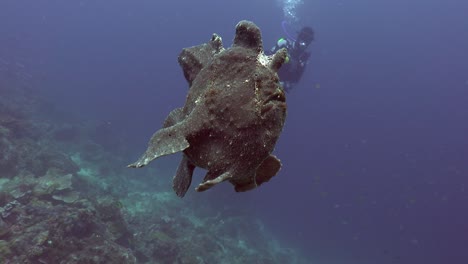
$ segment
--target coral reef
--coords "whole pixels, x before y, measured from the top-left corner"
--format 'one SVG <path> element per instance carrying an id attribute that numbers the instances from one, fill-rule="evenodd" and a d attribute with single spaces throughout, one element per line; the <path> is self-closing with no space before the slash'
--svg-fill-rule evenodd
<path id="1" fill-rule="evenodd" d="M 128 235 L 128 230 L 124 228 L 117 229 L 113 227 L 114 223 L 125 221 L 118 212 L 114 213 L 114 221 L 109 224 L 107 215 L 103 215 L 95 208 L 102 203 L 98 201 L 92 202 L 85 199 L 78 200 L 77 193 L 72 191 L 71 174 L 59 176 L 53 172 L 48 172 L 46 176 L 35 178 L 24 174 L 19 180 L 15 179 L 5 182 L 1 185 L 0 216 L 0 233 L 1 257 L 13 263 L 132 263 L 136 262 L 131 250 L 118 244 L 118 240 L 109 238 L 120 238 L 124 233 Z M 71 200 L 62 199 L 64 191 L 75 193 L 75 198 Z"/>
<path id="2" fill-rule="evenodd" d="M 126 169 L 123 165 L 129 156 L 116 154 L 116 145 L 129 140 L 111 132 L 102 122 L 78 120 L 74 118 L 63 118 L 66 114 L 53 114 L 48 102 L 21 86 L 15 86 L 14 82 L 3 82 L 0 75 L 0 263 L 40 263 L 44 264 L 61 263 L 178 263 L 182 264 L 191 263 L 310 263 L 295 251 L 278 245 L 275 238 L 267 233 L 261 221 L 246 213 L 232 211 L 228 214 L 221 213 L 218 206 L 207 201 L 203 203 L 187 199 L 183 201 L 167 189 L 170 184 L 165 177 L 130 177 L 135 171 Z M 173 172 L 160 169 L 156 173 L 169 175 Z M 145 172 L 153 175 L 152 167 Z M 132 152 L 121 148 L 122 153 Z M 103 133 L 107 135 L 103 142 Z"/>
<path id="3" fill-rule="evenodd" d="M 212 216 L 201 215 L 188 207 L 181 207 L 181 202 L 175 200 L 165 202 L 169 205 L 157 210 L 148 210 L 134 212 L 132 208 L 128 207 L 132 215 L 128 217 L 130 226 L 137 230 L 135 237 L 138 261 L 149 263 L 178 263 L 182 264 L 203 263 L 308 263 L 301 260 L 297 253 L 290 249 L 273 248 L 270 242 L 275 239 L 262 231 L 264 227 L 259 220 L 255 220 L 247 216 L 226 217 L 220 213 L 213 212 Z M 152 204 L 159 199 L 157 194 L 144 193 L 133 194 L 123 203 L 131 205 L 135 204 L 143 198 L 153 198 L 153 200 L 143 199 L 147 202 L 143 207 L 152 208 Z M 166 195 L 171 196 L 168 191 Z M 172 194 L 173 199 L 177 198 Z"/>

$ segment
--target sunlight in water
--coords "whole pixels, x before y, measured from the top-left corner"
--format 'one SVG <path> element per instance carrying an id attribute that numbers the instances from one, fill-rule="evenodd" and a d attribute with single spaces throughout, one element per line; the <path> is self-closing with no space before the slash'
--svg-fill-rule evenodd
<path id="1" fill-rule="evenodd" d="M 289 23 L 293 23 L 298 22 L 297 11 L 299 7 L 303 2 L 303 0 L 278 0 L 283 10 L 284 16 L 284 20 L 288 22 Z"/>

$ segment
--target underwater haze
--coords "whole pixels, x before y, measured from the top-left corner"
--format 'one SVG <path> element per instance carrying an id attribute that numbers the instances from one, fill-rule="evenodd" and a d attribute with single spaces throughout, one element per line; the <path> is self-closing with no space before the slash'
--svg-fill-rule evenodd
<path id="1" fill-rule="evenodd" d="M 1 0 L 0 5 L 0 263 L 258 263 L 355 264 L 468 264 L 468 25 L 468 2 L 452 0 L 353 0 L 308 0 L 168 1 L 140 0 L 25 1 Z M 171 110 L 184 105 L 189 87 L 177 59 L 182 49 L 208 42 L 214 32 L 222 36 L 225 48 L 232 44 L 236 24 L 242 20 L 252 21 L 261 29 L 265 51 L 274 46 L 278 39 L 309 25 L 315 30 L 315 40 L 309 48 L 311 55 L 301 81 L 285 96 L 288 107 L 286 122 L 273 154 L 281 160 L 282 168 L 277 175 L 257 189 L 237 194 L 229 183 L 223 183 L 205 192 L 196 192 L 193 187 L 201 182 L 206 171 L 196 170 L 192 185 L 183 199 L 172 191 L 172 179 L 181 157 L 177 154 L 161 158 L 142 169 L 125 168 L 146 149 L 150 135 L 160 128 Z"/>

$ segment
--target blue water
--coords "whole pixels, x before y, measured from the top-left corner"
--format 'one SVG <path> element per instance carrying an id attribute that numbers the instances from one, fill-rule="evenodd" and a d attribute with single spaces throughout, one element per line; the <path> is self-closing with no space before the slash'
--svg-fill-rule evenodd
<path id="1" fill-rule="evenodd" d="M 15 63 L 18 70 L 27 72 L 26 82 L 48 98 L 61 111 L 74 113 L 81 118 L 109 123 L 112 131 L 128 138 L 126 157 L 129 164 L 145 149 L 148 138 L 161 124 L 170 110 L 183 105 L 188 87 L 176 59 L 182 48 L 206 42 L 214 31 L 222 36 L 225 47 L 231 44 L 236 23 L 244 19 L 253 21 L 261 28 L 265 47 L 269 48 L 282 35 L 281 21 L 287 20 L 295 26 L 312 25 L 317 35 L 311 48 L 312 58 L 300 83 L 288 96 L 288 118 L 275 152 L 284 164 L 279 175 L 257 190 L 239 194 L 233 192 L 231 186 L 220 186 L 207 193 L 196 193 L 191 189 L 185 199 L 197 201 L 243 213 L 246 209 L 264 222 L 268 230 L 286 245 L 300 249 L 316 264 L 381 264 L 394 263 L 417 264 L 468 264 L 468 105 L 468 33 L 467 3 L 451 0 L 397 0 L 393 1 L 375 0 L 338 1 L 330 0 L 292 1 L 239 0 L 230 2 L 209 0 L 205 1 L 19 1 L 5 0 L 0 3 L 0 59 Z M 157 161 L 151 166 L 175 168 L 178 157 L 171 157 L 162 162 Z M 296 6 L 294 14 L 285 13 L 284 8 L 291 3 Z"/>

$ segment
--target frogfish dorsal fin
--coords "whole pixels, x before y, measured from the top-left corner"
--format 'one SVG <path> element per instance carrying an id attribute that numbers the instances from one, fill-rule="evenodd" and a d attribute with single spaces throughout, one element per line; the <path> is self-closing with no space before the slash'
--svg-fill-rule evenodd
<path id="1" fill-rule="evenodd" d="M 260 29 L 252 22 L 244 20 L 238 23 L 236 27 L 236 34 L 233 43 L 233 47 L 239 46 L 245 48 L 254 50 L 258 53 L 263 52 L 263 46 Z"/>

